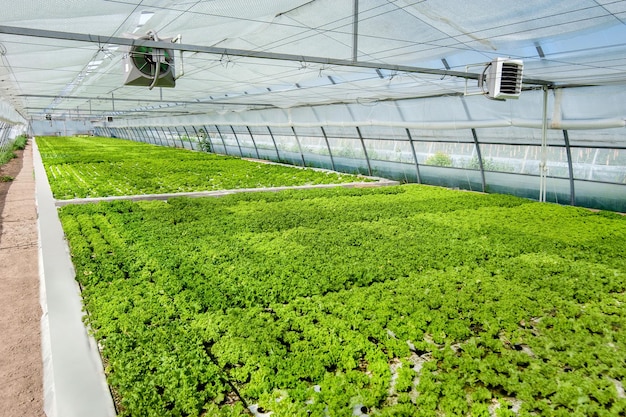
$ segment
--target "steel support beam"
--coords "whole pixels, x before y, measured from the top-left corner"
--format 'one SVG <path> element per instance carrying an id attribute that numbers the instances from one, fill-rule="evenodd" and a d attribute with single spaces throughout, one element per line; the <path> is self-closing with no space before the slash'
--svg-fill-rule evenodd
<path id="1" fill-rule="evenodd" d="M 143 46 L 155 48 L 166 48 L 175 50 L 211 54 L 223 56 L 233 56 L 251 58 L 321 64 L 323 65 L 366 68 L 375 70 L 382 69 L 399 72 L 415 73 L 459 77 L 465 79 L 478 79 L 482 74 L 403 65 L 398 65 L 375 62 L 360 61 L 349 59 L 340 59 L 324 57 L 299 55 L 250 50 L 223 48 L 208 46 L 185 44 L 118 37 L 48 30 L 0 25 L 0 33 L 11 35 L 94 43 L 100 45 L 110 44 L 128 46 Z M 552 85 L 551 81 L 523 78 L 523 84 Z"/>

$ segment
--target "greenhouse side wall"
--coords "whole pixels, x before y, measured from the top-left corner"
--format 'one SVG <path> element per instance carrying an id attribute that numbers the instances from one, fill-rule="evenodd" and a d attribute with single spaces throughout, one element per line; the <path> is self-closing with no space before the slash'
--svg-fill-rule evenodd
<path id="1" fill-rule="evenodd" d="M 542 151 L 536 129 L 516 127 L 442 130 L 433 131 L 393 127 L 338 127 L 316 126 L 296 127 L 274 126 L 196 125 L 165 128 L 157 127 L 96 127 L 96 135 L 121 138 L 154 144 L 249 158 L 260 159 L 300 166 L 315 167 L 356 174 L 379 176 L 408 183 L 419 183 L 474 191 L 510 194 L 532 199 L 539 199 L 540 170 Z M 623 129 L 572 132 L 554 129 L 548 132 L 546 153 L 547 169 L 546 201 L 626 213 L 626 148 L 611 136 L 623 135 Z M 584 138 L 604 138 L 593 142 L 593 147 Z"/>

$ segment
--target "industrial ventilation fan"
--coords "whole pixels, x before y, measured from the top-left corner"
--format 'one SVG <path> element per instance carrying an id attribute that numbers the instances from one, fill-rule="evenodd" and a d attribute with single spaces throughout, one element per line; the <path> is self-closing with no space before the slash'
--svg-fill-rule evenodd
<path id="1" fill-rule="evenodd" d="M 487 64 L 479 80 L 479 87 L 483 88 L 483 92 L 489 98 L 497 100 L 514 99 L 518 99 L 521 92 L 522 84 L 523 62 L 520 60 L 516 60 L 505 58 L 497 58 Z"/>
<path id="2" fill-rule="evenodd" d="M 175 67 L 173 50 L 165 48 L 157 48 L 149 46 L 137 45 L 132 45 L 123 57 L 124 73 L 124 85 L 139 86 L 147 86 L 151 89 L 155 87 L 175 87 L 175 76 L 174 71 Z M 140 40 L 147 40 L 165 42 L 173 42 L 173 38 L 163 39 L 159 39 L 156 33 L 152 31 L 143 36 L 136 38 Z"/>

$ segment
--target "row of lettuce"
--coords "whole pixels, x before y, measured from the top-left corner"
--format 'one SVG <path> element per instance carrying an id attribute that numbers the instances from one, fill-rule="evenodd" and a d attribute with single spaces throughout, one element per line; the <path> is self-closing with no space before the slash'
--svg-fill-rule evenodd
<path id="1" fill-rule="evenodd" d="M 62 199 L 204 191 L 249 188 L 326 184 L 367 181 L 361 177 L 345 174 L 326 172 L 310 169 L 295 169 L 291 167 L 248 161 L 233 157 L 164 147 L 118 139 L 94 137 L 38 137 L 37 142 L 55 198 Z"/>
<path id="2" fill-rule="evenodd" d="M 63 207 L 60 211 L 88 314 L 87 320 L 102 349 L 108 380 L 115 394 L 121 416 L 238 416 L 250 414 L 280 416 L 483 416 L 536 415 L 613 416 L 625 414 L 626 348 L 626 219 L 616 215 L 535 203 L 509 196 L 472 194 L 419 185 L 381 188 L 307 190 L 232 195 L 213 199 L 176 198 L 165 202 L 117 202 Z"/>

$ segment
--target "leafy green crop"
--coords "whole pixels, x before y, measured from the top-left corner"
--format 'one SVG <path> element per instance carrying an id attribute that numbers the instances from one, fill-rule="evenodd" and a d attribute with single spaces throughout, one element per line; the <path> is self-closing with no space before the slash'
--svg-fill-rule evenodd
<path id="1" fill-rule="evenodd" d="M 368 180 L 357 176 L 245 161 L 234 157 L 170 148 L 118 139 L 91 137 L 38 137 L 37 142 L 54 196 L 59 199 L 200 191 L 297 185 L 344 183 Z"/>
<path id="2" fill-rule="evenodd" d="M 535 203 L 509 196 L 472 194 L 419 185 L 383 188 L 309 190 L 231 195 L 215 199 L 172 199 L 167 202 L 119 202 L 63 207 L 60 213 L 70 246 L 91 328 L 103 349 L 107 377 L 119 401 L 121 416 L 242 416 L 252 403 L 275 416 L 350 416 L 361 413 L 373 416 L 530 416 L 617 416 L 626 414 L 626 399 L 620 390 L 626 378 L 626 257 L 626 218 L 596 214 L 583 209 Z"/>

